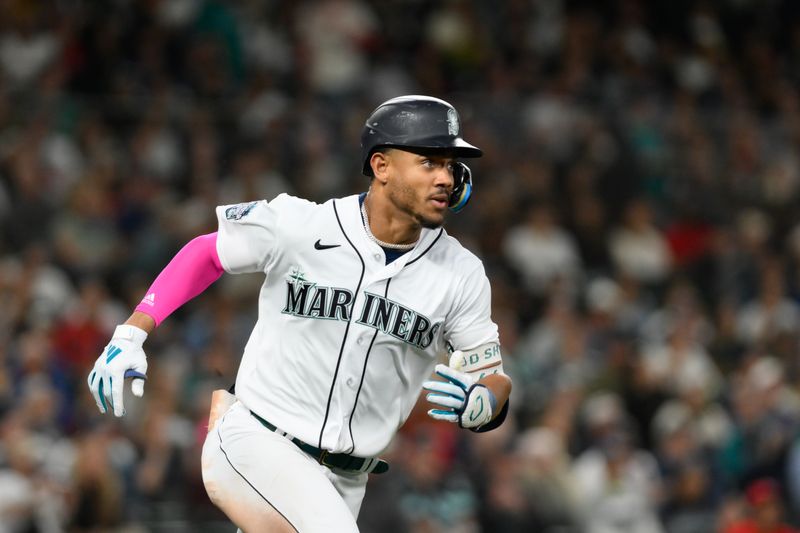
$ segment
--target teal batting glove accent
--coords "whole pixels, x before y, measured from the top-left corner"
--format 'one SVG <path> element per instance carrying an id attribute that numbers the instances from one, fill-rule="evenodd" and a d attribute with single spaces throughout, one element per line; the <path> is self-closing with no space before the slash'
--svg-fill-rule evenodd
<path id="1" fill-rule="evenodd" d="M 436 374 L 460 388 L 462 391 L 467 391 L 473 383 L 467 381 L 471 378 L 469 376 L 442 364 L 438 364 L 435 369 Z"/>
<path id="2" fill-rule="evenodd" d="M 122 350 L 116 346 L 112 345 L 109 345 L 108 348 L 107 355 L 106 364 L 110 363 L 114 358 L 122 352 Z"/>
<path id="3" fill-rule="evenodd" d="M 104 391 L 103 380 L 101 379 L 99 383 L 99 397 L 102 404 L 104 414 L 107 410 L 107 406 L 104 397 Z"/>
<path id="4" fill-rule="evenodd" d="M 479 405 L 469 413 L 469 421 L 473 422 L 478 419 L 479 416 L 483 413 L 484 409 L 484 404 L 483 397 L 477 397 L 477 402 Z"/>

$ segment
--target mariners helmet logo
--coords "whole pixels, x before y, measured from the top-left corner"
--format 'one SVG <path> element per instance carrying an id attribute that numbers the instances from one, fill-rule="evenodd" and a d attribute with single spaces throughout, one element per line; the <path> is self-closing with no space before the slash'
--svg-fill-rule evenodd
<path id="1" fill-rule="evenodd" d="M 447 114 L 448 134 L 456 137 L 459 133 L 459 121 L 457 113 L 453 108 L 447 110 Z"/>

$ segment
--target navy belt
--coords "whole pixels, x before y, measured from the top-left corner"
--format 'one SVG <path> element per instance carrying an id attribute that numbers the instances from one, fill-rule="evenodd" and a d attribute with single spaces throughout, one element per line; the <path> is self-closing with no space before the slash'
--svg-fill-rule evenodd
<path id="1" fill-rule="evenodd" d="M 347 471 L 372 473 L 379 474 L 386 472 L 390 466 L 386 461 L 374 458 L 362 458 L 343 453 L 333 453 L 316 447 L 288 435 L 284 435 L 288 438 L 299 448 L 312 457 L 320 464 L 330 468 L 336 468 Z M 275 426 L 252 411 L 250 411 L 253 417 L 257 419 L 264 427 L 273 432 L 284 433 Z"/>

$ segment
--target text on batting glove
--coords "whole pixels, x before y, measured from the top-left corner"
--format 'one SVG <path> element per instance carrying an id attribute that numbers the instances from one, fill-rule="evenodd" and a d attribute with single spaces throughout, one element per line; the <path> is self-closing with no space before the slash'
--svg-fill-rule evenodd
<path id="1" fill-rule="evenodd" d="M 143 395 L 147 369 L 147 361 L 142 346 L 147 337 L 147 333 L 142 329 L 129 325 L 120 325 L 116 328 L 111 340 L 101 353 L 87 379 L 88 386 L 101 413 L 106 413 L 109 405 L 117 417 L 124 416 L 123 389 L 125 378 L 133 378 L 131 388 L 134 395 L 139 397 Z"/>
<path id="2" fill-rule="evenodd" d="M 478 428 L 491 420 L 496 407 L 496 400 L 493 393 L 486 386 L 476 382 L 471 376 L 442 364 L 438 364 L 435 369 L 435 374 L 447 381 L 431 380 L 424 382 L 423 389 L 430 391 L 425 398 L 431 403 L 440 407 L 428 411 L 429 416 L 435 419 L 456 423 L 463 428 Z"/>

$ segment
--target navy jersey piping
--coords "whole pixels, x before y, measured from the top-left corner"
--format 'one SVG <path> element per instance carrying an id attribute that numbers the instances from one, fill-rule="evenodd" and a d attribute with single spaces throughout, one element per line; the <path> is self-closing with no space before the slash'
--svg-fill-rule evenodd
<path id="1" fill-rule="evenodd" d="M 364 380 L 368 362 L 373 345 L 378 333 L 377 328 L 374 332 L 367 351 L 358 388 L 352 410 L 351 411 L 348 425 L 352 446 L 347 453 L 352 453 L 355 449 L 355 443 L 352 428 L 353 419 L 358 403 Z M 391 278 L 387 278 L 384 297 L 388 299 L 388 290 Z"/>
<path id="2" fill-rule="evenodd" d="M 352 319 L 353 313 L 350 313 L 340 347 L 335 370 L 330 389 L 324 419 L 320 431 L 319 439 L 317 447 L 323 449 L 322 442 L 324 431 L 330 412 L 330 407 L 333 393 L 338 375 L 339 370 L 345 345 Z M 336 219 L 342 233 L 347 241 L 353 249 L 361 262 L 361 272 L 355 293 L 357 299 L 365 272 L 365 264 L 361 255 L 345 231 L 340 219 L 336 205 L 335 199 L 332 203 L 332 205 Z"/>
<path id="3" fill-rule="evenodd" d="M 442 235 L 444 230 L 441 228 L 438 234 L 430 245 L 418 256 L 410 260 L 405 266 L 411 265 L 425 255 L 436 243 Z"/>

